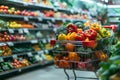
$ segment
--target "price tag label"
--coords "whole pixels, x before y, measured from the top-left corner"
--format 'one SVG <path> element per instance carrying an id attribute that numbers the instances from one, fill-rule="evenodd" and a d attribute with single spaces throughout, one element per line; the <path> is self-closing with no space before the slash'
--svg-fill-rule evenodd
<path id="1" fill-rule="evenodd" d="M 57 49 L 59 46 L 60 45 L 56 45 Z"/>
<path id="2" fill-rule="evenodd" d="M 54 18 L 50 19 L 53 21 L 51 22 L 55 22 L 55 19 Z"/>
<path id="3" fill-rule="evenodd" d="M 14 46 L 14 43 L 12 42 L 8 42 L 6 43 L 10 46 Z"/>
<path id="4" fill-rule="evenodd" d="M 69 10 L 72 12 L 70 13 L 74 13 L 74 10 L 73 9 Z"/>
<path id="5" fill-rule="evenodd" d="M 56 34 L 57 30 L 55 27 L 53 30 Z"/>
<path id="6" fill-rule="evenodd" d="M 75 19 L 71 20 L 69 21 L 71 22 L 75 21 L 73 20 Z"/>
<path id="7" fill-rule="evenodd" d="M 29 21 L 28 17 L 25 16 L 24 19 L 24 21 Z"/>
<path id="8" fill-rule="evenodd" d="M 47 43 L 47 40 L 46 39 L 42 39 L 43 44 L 44 43 Z"/>
<path id="9" fill-rule="evenodd" d="M 28 3 L 24 2 L 23 3 L 24 6 L 28 6 Z"/>
<path id="10" fill-rule="evenodd" d="M 33 56 L 31 52 L 29 52 L 26 54 L 30 57 Z"/>
<path id="11" fill-rule="evenodd" d="M 17 55 L 12 55 L 13 59 L 17 59 Z"/>
<path id="12" fill-rule="evenodd" d="M 22 34 L 23 33 L 23 29 L 18 29 L 18 33 Z"/>
<path id="13" fill-rule="evenodd" d="M 52 39 L 48 38 L 48 42 L 52 41 L 50 40 Z"/>
<path id="14" fill-rule="evenodd" d="M 43 53 L 42 49 L 41 51 L 36 52 L 39 54 L 43 54 Z"/>
<path id="15" fill-rule="evenodd" d="M 0 43 L 0 47 L 1 46 L 7 45 L 4 43 Z"/>
<path id="16" fill-rule="evenodd" d="M 21 69 L 18 69 L 19 72 L 21 72 Z"/>
<path id="17" fill-rule="evenodd" d="M 36 23 L 32 23 L 33 26 L 36 26 Z"/>
<path id="18" fill-rule="evenodd" d="M 41 51 L 36 52 L 39 54 L 41 54 Z"/>
<path id="19" fill-rule="evenodd" d="M 4 62 L 4 60 L 1 56 L 0 58 L 0 62 Z"/>
<path id="20" fill-rule="evenodd" d="M 62 19 L 63 22 L 66 22 L 66 19 Z"/>
<path id="21" fill-rule="evenodd" d="M 38 21 L 42 21 L 43 19 L 40 17 L 38 17 Z"/>
<path id="22" fill-rule="evenodd" d="M 24 31 L 24 33 L 29 33 L 29 30 L 27 29 L 23 29 Z"/>
<path id="23" fill-rule="evenodd" d="M 57 8 L 54 8 L 54 11 L 58 11 Z"/>
<path id="24" fill-rule="evenodd" d="M 38 40 L 31 40 L 32 45 L 33 44 L 38 43 Z"/>
<path id="25" fill-rule="evenodd" d="M 14 30 L 12 29 L 8 29 L 9 33 L 14 33 Z"/>
<path id="26" fill-rule="evenodd" d="M 41 55 L 41 56 L 43 59 L 47 59 L 46 58 L 44 54 L 43 52 Z"/>
<path id="27" fill-rule="evenodd" d="M 80 10 L 78 10 L 78 13 L 80 13 Z"/>
<path id="28" fill-rule="evenodd" d="M 45 53 L 48 54 L 50 52 L 47 50 L 45 50 Z"/>

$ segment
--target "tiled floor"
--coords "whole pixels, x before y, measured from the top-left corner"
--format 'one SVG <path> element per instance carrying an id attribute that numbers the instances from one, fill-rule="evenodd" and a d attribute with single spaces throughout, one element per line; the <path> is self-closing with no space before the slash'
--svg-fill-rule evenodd
<path id="1" fill-rule="evenodd" d="M 9 78 L 10 79 L 5 79 L 8 80 L 67 80 L 67 78 L 64 73 L 63 70 L 64 69 L 57 69 L 53 66 L 51 66 L 41 69 L 29 72 L 24 74 Z M 86 72 L 80 71 L 76 71 L 78 77 L 79 76 L 83 76 L 81 77 L 85 76 L 90 77 L 94 77 L 95 78 L 95 74 L 92 72 Z M 96 80 L 98 79 L 82 79 L 78 78 L 77 80 Z M 71 77 L 73 76 L 72 71 L 68 70 L 68 74 L 69 73 Z M 71 78 L 70 80 L 75 80 Z"/>

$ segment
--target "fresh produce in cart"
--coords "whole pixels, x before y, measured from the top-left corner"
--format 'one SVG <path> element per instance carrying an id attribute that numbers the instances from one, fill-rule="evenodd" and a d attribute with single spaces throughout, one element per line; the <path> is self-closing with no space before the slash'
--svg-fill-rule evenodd
<path id="1" fill-rule="evenodd" d="M 82 25 L 83 26 L 84 24 L 84 27 L 81 27 L 77 25 L 70 23 L 69 22 L 66 26 L 66 31 L 60 32 L 57 37 L 56 44 L 60 46 L 54 51 L 58 54 L 55 54 L 54 62 L 57 67 L 62 68 L 76 69 L 85 70 L 96 70 L 97 67 L 98 69 L 98 63 L 101 61 L 107 61 L 108 57 L 109 57 L 107 53 L 108 52 L 103 51 L 104 49 L 104 48 L 99 46 L 101 46 L 101 43 L 105 44 L 107 44 L 103 46 L 107 47 L 109 42 L 108 40 L 107 42 L 107 38 L 111 37 L 110 36 L 110 32 L 109 30 L 104 28 L 98 23 L 93 23 L 87 22 Z"/>

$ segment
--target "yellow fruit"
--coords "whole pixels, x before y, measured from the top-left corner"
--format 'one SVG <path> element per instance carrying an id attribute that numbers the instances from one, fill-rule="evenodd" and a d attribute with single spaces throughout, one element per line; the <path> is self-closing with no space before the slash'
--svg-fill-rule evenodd
<path id="1" fill-rule="evenodd" d="M 66 35 L 62 33 L 63 34 L 59 34 L 58 36 L 58 40 L 66 40 Z"/>

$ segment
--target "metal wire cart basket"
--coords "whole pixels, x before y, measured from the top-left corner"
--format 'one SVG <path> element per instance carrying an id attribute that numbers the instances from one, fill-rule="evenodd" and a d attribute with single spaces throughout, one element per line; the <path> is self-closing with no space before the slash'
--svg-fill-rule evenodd
<path id="1" fill-rule="evenodd" d="M 54 60 L 55 67 L 60 69 L 64 69 L 64 73 L 66 74 L 67 78 L 67 80 L 70 80 L 71 78 L 69 74 L 68 72 L 67 74 L 67 70 L 71 70 L 73 71 L 74 79 L 75 80 L 77 80 L 77 78 L 83 78 L 87 79 L 85 78 L 92 80 L 98 80 L 98 78 L 86 77 L 81 76 L 77 76 L 76 71 L 76 70 L 79 71 L 77 70 L 84 71 L 91 71 L 96 73 L 96 71 L 99 67 L 99 62 L 104 61 L 106 61 L 108 59 L 109 55 L 109 50 L 108 50 L 110 46 L 111 41 L 109 40 L 112 38 L 108 37 L 110 38 L 106 37 L 108 38 L 102 38 L 98 40 L 81 41 L 71 40 L 51 40 L 51 45 L 52 43 L 55 47 L 56 46 L 53 51 L 54 55 L 55 55 Z"/>

